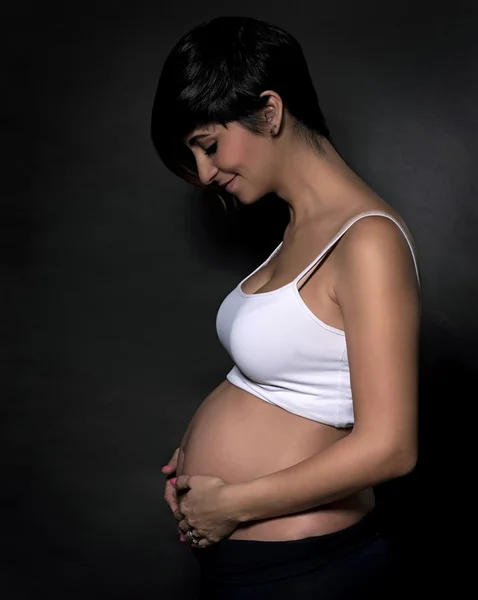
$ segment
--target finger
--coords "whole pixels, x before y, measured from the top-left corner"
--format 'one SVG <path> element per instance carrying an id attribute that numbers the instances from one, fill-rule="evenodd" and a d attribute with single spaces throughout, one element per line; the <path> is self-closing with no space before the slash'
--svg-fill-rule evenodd
<path id="1" fill-rule="evenodd" d="M 175 450 L 167 465 L 163 466 L 160 470 L 164 473 L 169 474 L 175 471 L 177 467 L 178 458 L 179 456 L 179 452 L 180 448 L 179 447 L 175 449 Z"/>
<path id="2" fill-rule="evenodd" d="M 166 474 L 170 474 L 174 472 L 176 470 L 177 466 L 180 448 L 178 448 L 180 447 L 176 448 L 168 463 L 161 468 L 161 471 Z"/>
<path id="3" fill-rule="evenodd" d="M 182 521 L 185 517 L 185 515 L 179 510 L 181 509 L 177 509 L 177 510 L 173 512 L 174 516 L 174 517 L 178 522 Z"/>
<path id="4" fill-rule="evenodd" d="M 166 481 L 165 487 L 164 498 L 173 513 L 177 512 L 179 508 L 179 504 L 178 499 L 177 492 L 175 488 L 170 481 Z"/>
<path id="5" fill-rule="evenodd" d="M 189 531 L 190 527 L 186 520 L 183 517 L 180 522 L 179 520 L 178 526 L 181 532 L 184 534 L 188 531 Z"/>
<path id="6" fill-rule="evenodd" d="M 176 479 L 174 486 L 178 492 L 180 490 L 184 491 L 190 489 L 190 485 L 189 485 L 191 477 L 187 475 L 182 475 L 177 478 Z"/>

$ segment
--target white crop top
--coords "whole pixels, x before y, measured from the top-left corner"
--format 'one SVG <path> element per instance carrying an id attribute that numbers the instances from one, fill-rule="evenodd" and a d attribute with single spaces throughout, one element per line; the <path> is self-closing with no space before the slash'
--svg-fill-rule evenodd
<path id="1" fill-rule="evenodd" d="M 326 324 L 311 312 L 300 296 L 297 284 L 303 276 L 319 264 L 321 260 L 353 224 L 361 218 L 369 216 L 381 216 L 391 219 L 400 228 L 410 247 L 419 281 L 419 272 L 411 241 L 401 224 L 392 216 L 382 211 L 375 210 L 361 213 L 347 222 L 313 261 L 290 283 L 272 291 L 252 294 L 243 292 L 242 284 L 269 262 L 282 246 L 282 242 L 264 262 L 238 284 L 236 288 L 224 299 L 217 313 L 216 326 L 219 339 L 235 363 L 226 377 L 230 382 L 265 401 L 300 416 L 336 427 L 351 427 L 354 422 L 354 416 L 345 332 Z"/>

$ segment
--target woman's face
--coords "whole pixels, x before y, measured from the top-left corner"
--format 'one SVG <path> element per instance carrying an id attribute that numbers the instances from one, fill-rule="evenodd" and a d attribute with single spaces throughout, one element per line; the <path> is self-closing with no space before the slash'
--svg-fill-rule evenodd
<path id="1" fill-rule="evenodd" d="M 256 135 L 235 122 L 230 122 L 226 127 L 216 124 L 196 130 L 186 138 L 185 142 L 194 155 L 200 180 L 205 186 L 214 183 L 223 186 L 227 186 L 226 190 L 234 195 L 243 203 L 248 204 L 254 202 L 273 190 L 274 156 L 273 146 L 270 138 L 266 135 Z"/>

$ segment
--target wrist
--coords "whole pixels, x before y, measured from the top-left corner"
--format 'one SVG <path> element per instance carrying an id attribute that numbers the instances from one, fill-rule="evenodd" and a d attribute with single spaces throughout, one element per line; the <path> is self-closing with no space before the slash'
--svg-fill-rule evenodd
<path id="1" fill-rule="evenodd" d="M 230 514 L 230 519 L 238 523 L 244 523 L 253 519 L 250 515 L 247 501 L 248 497 L 248 483 L 241 483 L 239 484 L 226 484 L 223 488 L 224 498 Z"/>

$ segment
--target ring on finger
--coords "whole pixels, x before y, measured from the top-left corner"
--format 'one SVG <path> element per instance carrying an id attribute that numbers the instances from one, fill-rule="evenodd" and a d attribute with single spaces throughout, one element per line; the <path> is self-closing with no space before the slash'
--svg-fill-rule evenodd
<path id="1" fill-rule="evenodd" d="M 196 537 L 193 532 L 192 530 L 188 530 L 185 535 L 189 540 L 190 542 L 194 544 L 198 544 L 200 540 L 200 538 Z"/>

